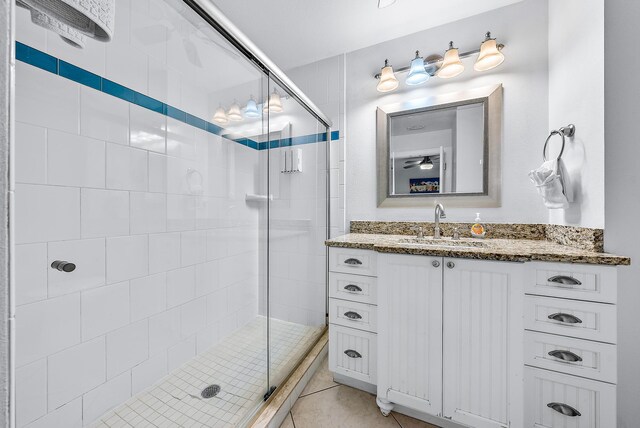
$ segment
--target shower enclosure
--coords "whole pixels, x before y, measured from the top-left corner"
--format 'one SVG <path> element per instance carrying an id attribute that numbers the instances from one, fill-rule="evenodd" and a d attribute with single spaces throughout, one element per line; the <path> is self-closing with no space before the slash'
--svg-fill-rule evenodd
<path id="1" fill-rule="evenodd" d="M 16 107 L 13 173 L 15 185 L 14 259 L 16 427 L 133 426 L 246 426 L 267 398 L 281 384 L 326 328 L 326 252 L 323 244 L 328 232 L 330 123 L 298 89 L 205 0 L 116 0 L 115 32 L 110 43 L 88 40 L 83 50 L 67 44 L 54 33 L 33 24 L 26 9 L 16 10 Z"/>

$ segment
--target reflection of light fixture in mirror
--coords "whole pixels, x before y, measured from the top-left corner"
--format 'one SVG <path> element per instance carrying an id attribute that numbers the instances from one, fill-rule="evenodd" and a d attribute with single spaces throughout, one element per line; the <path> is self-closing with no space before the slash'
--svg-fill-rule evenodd
<path id="1" fill-rule="evenodd" d="M 283 111 L 283 108 L 281 98 L 275 87 L 273 93 L 269 97 L 268 105 L 266 103 L 262 111 L 266 112 L 279 113 Z"/>
<path id="2" fill-rule="evenodd" d="M 430 157 L 426 156 L 420 164 L 420 169 L 424 170 L 428 170 L 433 169 L 434 165 Z"/>
<path id="3" fill-rule="evenodd" d="M 247 102 L 247 104 L 245 108 L 245 116 L 249 118 L 257 118 L 261 116 L 260 112 L 258 110 L 256 102 L 253 97 L 253 95 L 252 94 L 250 98 Z"/>
<path id="4" fill-rule="evenodd" d="M 234 100 L 234 102 L 229 109 L 229 110 L 227 114 L 228 119 L 232 121 L 240 121 L 243 119 L 241 113 L 240 108 L 236 100 Z"/>
<path id="5" fill-rule="evenodd" d="M 423 58 L 419 56 L 419 52 L 417 49 L 415 58 L 411 61 L 410 70 L 407 76 L 406 81 L 407 85 L 418 85 L 423 83 L 429 80 L 430 76 L 425 69 L 425 64 Z"/>
<path id="6" fill-rule="evenodd" d="M 396 0 L 378 0 L 378 8 L 381 9 L 388 7 L 396 3 Z"/>
<path id="7" fill-rule="evenodd" d="M 213 121 L 219 124 L 225 124 L 229 121 L 226 113 L 224 108 L 221 105 L 216 111 L 213 118 Z"/>
<path id="8" fill-rule="evenodd" d="M 458 49 L 453 46 L 452 40 L 449 45 L 449 49 L 445 53 L 443 62 L 441 67 L 437 74 L 438 77 L 443 78 L 451 78 L 456 76 L 463 72 L 464 66 L 461 61 L 459 56 Z"/>
<path id="9" fill-rule="evenodd" d="M 474 65 L 474 70 L 479 71 L 487 71 L 500 65 L 504 60 L 504 56 L 500 51 L 497 45 L 495 38 L 491 38 L 491 33 L 487 31 L 485 39 L 481 45 L 479 55 Z"/>
<path id="10" fill-rule="evenodd" d="M 394 74 L 392 66 L 388 64 L 388 60 L 385 60 L 385 66 L 381 69 L 380 80 L 377 86 L 377 91 L 382 92 L 388 92 L 393 90 L 397 88 L 399 84 L 397 79 Z"/>

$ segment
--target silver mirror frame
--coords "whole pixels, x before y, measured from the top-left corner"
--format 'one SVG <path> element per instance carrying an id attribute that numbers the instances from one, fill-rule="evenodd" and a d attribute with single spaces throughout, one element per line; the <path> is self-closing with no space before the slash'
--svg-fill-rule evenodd
<path id="1" fill-rule="evenodd" d="M 430 97 L 377 107 L 376 116 L 377 198 L 377 206 L 383 208 L 408 208 L 429 207 L 440 200 L 445 200 L 448 207 L 501 207 L 501 155 L 503 96 L 503 88 L 501 84 L 445 94 L 435 95 Z M 389 161 L 390 121 L 392 117 L 412 112 L 426 111 L 469 104 L 483 103 L 485 112 L 484 156 L 485 162 L 483 192 L 477 193 L 462 193 L 407 195 L 389 195 Z"/>

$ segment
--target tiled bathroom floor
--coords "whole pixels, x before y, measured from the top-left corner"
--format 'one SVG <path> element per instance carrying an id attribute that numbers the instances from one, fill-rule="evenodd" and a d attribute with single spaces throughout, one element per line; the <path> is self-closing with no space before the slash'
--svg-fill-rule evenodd
<path id="1" fill-rule="evenodd" d="M 326 357 L 320 368 L 303 391 L 280 428 L 357 428 L 361 427 L 376 428 L 380 427 L 401 428 L 439 428 L 435 426 L 395 412 L 387 417 L 382 416 L 375 402 L 375 396 L 353 388 L 333 382 L 332 374 L 328 370 Z"/>
<path id="2" fill-rule="evenodd" d="M 103 416 L 91 426 L 96 428 L 145 427 L 231 427 L 236 426 L 251 413 L 266 391 L 266 318 L 260 316 L 209 350 L 196 357 L 171 373 L 160 382 L 135 396 Z M 271 373 L 284 373 L 285 366 L 296 362 L 317 337 L 320 328 L 276 320 L 272 320 L 270 337 L 271 351 Z M 201 390 L 211 384 L 220 385 L 221 390 L 215 397 L 208 399 L 201 398 Z"/>

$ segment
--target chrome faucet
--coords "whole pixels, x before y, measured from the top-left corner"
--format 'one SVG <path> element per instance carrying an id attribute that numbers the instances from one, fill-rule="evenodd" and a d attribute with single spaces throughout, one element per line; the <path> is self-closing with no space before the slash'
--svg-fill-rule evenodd
<path id="1" fill-rule="evenodd" d="M 435 207 L 435 218 L 434 239 L 441 239 L 440 220 L 440 219 L 445 218 L 446 218 L 446 214 L 444 208 L 442 204 L 438 203 Z"/>

